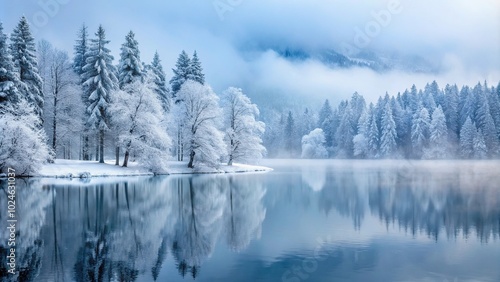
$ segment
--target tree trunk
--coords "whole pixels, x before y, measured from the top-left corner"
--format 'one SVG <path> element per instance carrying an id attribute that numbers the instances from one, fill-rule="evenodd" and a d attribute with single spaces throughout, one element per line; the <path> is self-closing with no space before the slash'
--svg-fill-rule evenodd
<path id="1" fill-rule="evenodd" d="M 128 148 L 125 152 L 125 154 L 123 164 L 122 166 L 125 167 L 129 166 L 128 165 L 129 156 L 129 152 Z"/>
<path id="2" fill-rule="evenodd" d="M 190 153 L 190 159 L 188 164 L 188 168 L 194 168 L 193 162 L 194 162 L 195 151 L 193 149 Z"/>
<path id="3" fill-rule="evenodd" d="M 56 133 L 57 131 L 57 90 L 54 94 L 54 98 L 53 103 L 54 101 L 53 118 L 53 122 L 52 126 L 53 132 L 52 144 L 52 148 L 57 159 L 56 143 L 57 139 Z"/>
<path id="4" fill-rule="evenodd" d="M 101 130 L 99 130 L 99 134 L 96 135 L 97 139 L 96 137 L 95 155 L 95 161 L 98 161 L 99 159 L 100 140 Z"/>
<path id="5" fill-rule="evenodd" d="M 84 133 L 83 141 L 82 156 L 83 160 L 87 160 L 86 161 L 90 160 L 89 151 L 89 137 L 87 132 Z"/>
<path id="6" fill-rule="evenodd" d="M 116 146 L 115 151 L 115 156 L 116 160 L 115 161 L 115 165 L 119 166 L 119 161 L 120 147 L 118 146 Z"/>
<path id="7" fill-rule="evenodd" d="M 104 131 L 102 128 L 99 132 L 99 163 L 104 163 Z"/>
<path id="8" fill-rule="evenodd" d="M 229 160 L 227 164 L 228 166 L 232 166 L 233 162 L 233 158 L 231 154 L 229 157 Z"/>

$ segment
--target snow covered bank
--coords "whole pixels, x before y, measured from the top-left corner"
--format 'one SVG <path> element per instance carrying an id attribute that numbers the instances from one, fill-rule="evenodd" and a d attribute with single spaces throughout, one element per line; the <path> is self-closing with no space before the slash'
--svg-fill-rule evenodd
<path id="1" fill-rule="evenodd" d="M 103 165 L 95 161 L 90 161 L 68 160 L 56 159 L 54 164 L 45 164 L 39 172 L 33 175 L 37 177 L 74 178 L 102 177 L 115 176 L 145 176 L 154 174 L 136 163 L 130 162 L 128 167 L 115 166 L 113 161 L 108 160 Z M 187 168 L 187 162 L 168 161 L 167 174 L 189 174 L 212 173 L 232 173 L 255 172 L 265 172 L 273 170 L 267 167 L 239 164 L 235 163 L 233 166 L 221 165 L 219 169 L 204 167 L 193 169 Z"/>

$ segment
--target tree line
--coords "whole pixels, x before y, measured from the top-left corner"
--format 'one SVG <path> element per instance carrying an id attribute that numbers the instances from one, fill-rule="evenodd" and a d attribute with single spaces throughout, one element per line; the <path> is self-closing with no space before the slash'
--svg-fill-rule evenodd
<path id="1" fill-rule="evenodd" d="M 10 45 L 0 23 L 0 171 L 14 166 L 21 174 L 35 173 L 44 162 L 50 162 L 57 158 L 103 161 L 114 153 L 116 165 L 128 166 L 130 158 L 137 161 L 154 172 L 165 172 L 168 161 L 176 156 L 179 161 L 187 160 L 190 168 L 202 165 L 217 167 L 222 162 L 232 165 L 233 161 L 246 161 L 261 158 L 265 151 L 261 138 L 265 127 L 264 123 L 258 120 L 259 110 L 239 88 L 230 87 L 219 96 L 205 82 L 202 65 L 195 50 L 191 58 L 184 50 L 179 56 L 171 80 L 167 82 L 157 51 L 150 65 L 140 60 L 139 45 L 132 30 L 127 34 L 120 50 L 119 64 L 115 66 L 104 28 L 99 26 L 93 38 L 89 38 L 88 29 L 84 24 L 78 32 L 72 61 L 66 52 L 59 50 L 43 39 L 36 44 L 26 18 L 22 17 L 10 36 Z"/>
<path id="2" fill-rule="evenodd" d="M 379 97 L 376 103 L 367 104 L 363 96 L 355 92 L 349 100 L 342 100 L 336 108 L 332 107 L 328 99 L 323 103 L 322 107 L 315 112 L 306 108 L 304 112 L 290 111 L 276 113 L 266 120 L 267 128 L 264 141 L 271 157 L 336 158 L 357 158 L 364 159 L 393 158 L 428 159 L 441 159 L 452 158 L 477 159 L 498 158 L 500 154 L 500 85 L 490 87 L 486 82 L 471 86 L 446 85 L 443 90 L 434 80 L 419 91 L 415 85 L 396 96 L 383 95 Z"/>

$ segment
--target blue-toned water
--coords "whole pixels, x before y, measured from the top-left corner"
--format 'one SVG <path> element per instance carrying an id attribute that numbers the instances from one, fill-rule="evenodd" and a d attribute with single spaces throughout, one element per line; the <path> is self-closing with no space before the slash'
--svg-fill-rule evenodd
<path id="1" fill-rule="evenodd" d="M 19 276 L 7 276 L 5 262 L 7 233 L 3 231 L 6 223 L 6 194 L 1 191 L 0 281 L 53 281 L 212 281 L 500 281 L 500 162 L 430 161 L 308 161 L 292 160 L 280 161 L 266 160 L 263 164 L 274 168 L 274 172 L 249 174 L 115 178 L 94 179 L 86 183 L 78 180 L 44 179 L 18 180 L 17 203 L 18 222 L 17 247 Z"/>

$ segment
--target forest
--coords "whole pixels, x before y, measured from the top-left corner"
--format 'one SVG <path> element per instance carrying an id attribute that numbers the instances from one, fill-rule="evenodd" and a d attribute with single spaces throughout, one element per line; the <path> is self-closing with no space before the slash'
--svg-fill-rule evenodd
<path id="1" fill-rule="evenodd" d="M 72 57 L 45 40 L 35 41 L 26 18 L 22 17 L 9 37 L 0 25 L 0 172 L 12 166 L 21 174 L 33 174 L 42 164 L 59 159 L 95 160 L 104 163 L 105 159 L 114 159 L 116 165 L 127 167 L 130 161 L 135 161 L 156 173 L 164 172 L 170 160 L 185 161 L 188 167 L 204 166 L 217 167 L 222 163 L 251 162 L 266 156 L 272 158 L 445 159 L 476 159 L 497 158 L 500 154 L 500 86 L 489 86 L 486 81 L 473 86 L 446 85 L 443 89 L 434 81 L 419 90 L 415 85 L 393 97 L 386 93 L 375 103 L 367 103 L 362 95 L 354 93 L 350 99 L 342 101 L 334 108 L 327 99 L 322 106 L 281 110 L 271 109 L 261 115 L 259 109 L 240 88 L 229 87 L 218 96 L 206 81 L 201 62 L 196 50 L 191 56 L 183 50 L 179 55 L 170 80 L 163 69 L 159 53 L 155 53 L 152 63 L 141 62 L 138 42 L 132 30 L 126 35 L 116 64 L 109 48 L 105 30 L 101 25 L 92 37 L 84 24 L 78 32 Z M 339 98 L 332 95 L 332 102 Z"/>

